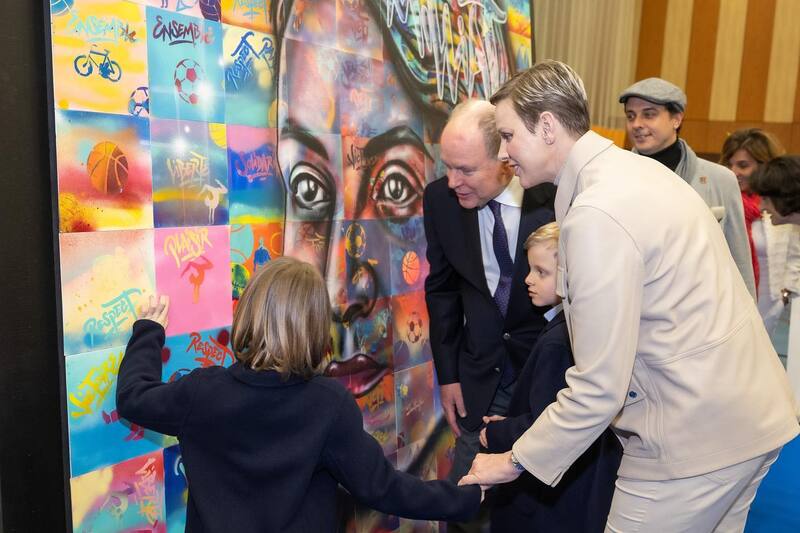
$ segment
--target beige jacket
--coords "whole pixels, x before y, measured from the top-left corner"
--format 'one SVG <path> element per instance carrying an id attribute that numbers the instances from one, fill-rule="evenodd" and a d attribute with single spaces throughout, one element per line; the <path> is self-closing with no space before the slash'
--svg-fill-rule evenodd
<path id="1" fill-rule="evenodd" d="M 779 447 L 799 433 L 789 384 L 716 220 L 701 198 L 686 182 L 658 162 L 615 147 L 612 142 L 590 131 L 578 140 L 557 179 L 556 216 L 562 228 L 559 245 L 558 292 L 562 295 L 576 364 L 566 372 L 567 386 L 512 448 L 519 461 L 540 480 L 554 486 L 568 468 L 610 423 L 625 445 L 619 476 L 658 481 L 698 475 L 744 461 Z"/>

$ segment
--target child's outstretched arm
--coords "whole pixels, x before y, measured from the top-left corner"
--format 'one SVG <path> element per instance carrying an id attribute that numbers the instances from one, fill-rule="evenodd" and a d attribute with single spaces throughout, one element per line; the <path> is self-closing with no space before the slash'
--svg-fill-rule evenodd
<path id="1" fill-rule="evenodd" d="M 133 332 L 127 346 L 125 355 L 120 366 L 117 383 L 117 409 L 120 416 L 146 428 L 170 435 L 178 435 L 182 424 L 191 404 L 193 375 L 189 374 L 177 382 L 166 384 L 161 381 L 162 368 L 161 353 L 165 340 L 165 329 L 169 303 L 166 295 L 158 299 L 151 297 L 149 304 L 140 308 L 140 318 L 133 324 Z"/>
<path id="2" fill-rule="evenodd" d="M 338 419 L 333 424 L 325 445 L 324 462 L 336 479 L 360 502 L 379 511 L 411 519 L 461 521 L 466 520 L 477 514 L 482 497 L 480 487 L 470 491 L 444 480 L 424 481 L 409 474 L 397 470 L 387 461 L 379 444 L 374 438 L 364 431 L 361 413 L 353 398 L 348 394 L 341 402 Z"/>

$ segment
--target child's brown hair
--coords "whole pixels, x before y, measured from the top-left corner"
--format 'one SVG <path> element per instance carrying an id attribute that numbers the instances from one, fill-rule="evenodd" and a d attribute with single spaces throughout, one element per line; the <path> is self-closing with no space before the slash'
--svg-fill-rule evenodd
<path id="1" fill-rule="evenodd" d="M 331 307 L 325 283 L 317 269 L 311 265 L 291 257 L 279 257 L 269 262 L 250 280 L 241 297 L 235 313 L 232 329 L 232 347 L 236 356 L 242 363 L 255 370 L 275 370 L 287 379 L 292 374 L 309 378 L 318 372 L 329 347 L 331 316 Z"/>

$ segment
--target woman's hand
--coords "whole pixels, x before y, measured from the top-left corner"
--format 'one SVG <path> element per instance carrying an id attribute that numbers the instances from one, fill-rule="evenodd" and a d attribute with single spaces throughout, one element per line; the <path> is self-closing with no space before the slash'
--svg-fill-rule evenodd
<path id="1" fill-rule="evenodd" d="M 781 293 L 782 301 L 784 305 L 788 305 L 791 297 L 793 295 L 792 291 L 789 290 L 785 288 L 784 287 L 781 291 Z"/>
<path id="2" fill-rule="evenodd" d="M 166 329 L 168 322 L 169 297 L 165 295 L 158 296 L 152 294 L 149 298 L 149 302 L 140 305 L 138 319 L 147 319 L 158 323 Z"/>
<path id="3" fill-rule="evenodd" d="M 458 485 L 478 484 L 485 489 L 497 484 L 509 482 L 514 480 L 522 473 L 511 463 L 511 451 L 499 454 L 484 454 L 478 453 L 468 474 L 461 478 Z"/>

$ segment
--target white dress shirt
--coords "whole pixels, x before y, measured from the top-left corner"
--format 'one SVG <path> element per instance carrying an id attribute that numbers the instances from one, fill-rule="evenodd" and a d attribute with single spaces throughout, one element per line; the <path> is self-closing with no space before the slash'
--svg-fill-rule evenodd
<path id="1" fill-rule="evenodd" d="M 509 250 L 512 261 L 515 261 L 515 256 L 524 190 L 520 184 L 517 176 L 513 176 L 507 186 L 494 200 L 501 204 L 501 212 L 508 239 Z M 493 243 L 494 215 L 487 205 L 478 210 L 478 217 L 482 258 L 487 283 L 490 293 L 494 294 L 499 283 L 500 271 L 499 264 L 494 254 Z"/>
<path id="2" fill-rule="evenodd" d="M 559 303 L 553 307 L 543 314 L 544 317 L 547 322 L 551 322 L 556 315 L 563 310 L 563 303 Z"/>

